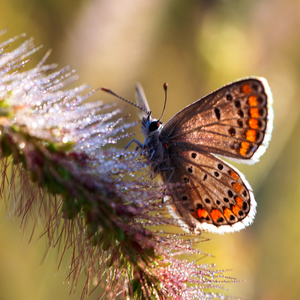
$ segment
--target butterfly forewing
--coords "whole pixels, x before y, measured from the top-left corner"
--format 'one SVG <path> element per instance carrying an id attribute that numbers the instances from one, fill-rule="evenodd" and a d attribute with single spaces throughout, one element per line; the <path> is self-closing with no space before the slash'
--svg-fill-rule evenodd
<path id="1" fill-rule="evenodd" d="M 198 145 L 208 152 L 220 155 L 236 160 L 240 160 L 251 163 L 257 161 L 259 157 L 264 152 L 270 138 L 270 134 L 272 129 L 272 121 L 273 115 L 271 105 L 271 95 L 269 87 L 264 79 L 250 78 L 229 84 L 218 90 L 195 102 L 181 111 L 168 122 L 163 129 L 160 136 L 162 141 L 172 144 L 178 141 L 183 141 Z"/>
<path id="2" fill-rule="evenodd" d="M 144 110 L 140 110 L 138 111 L 139 117 L 142 119 L 145 114 L 146 116 L 145 111 L 150 111 L 150 109 L 145 95 L 144 91 L 142 87 L 139 83 L 136 83 L 135 87 L 136 91 L 136 95 L 137 105 L 141 107 Z"/>

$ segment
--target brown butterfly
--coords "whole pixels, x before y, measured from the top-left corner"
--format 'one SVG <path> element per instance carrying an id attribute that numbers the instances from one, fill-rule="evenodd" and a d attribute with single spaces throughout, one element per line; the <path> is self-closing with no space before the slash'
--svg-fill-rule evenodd
<path id="1" fill-rule="evenodd" d="M 265 151 L 270 140 L 273 124 L 272 95 L 267 82 L 264 78 L 252 77 L 236 81 L 227 85 L 196 101 L 179 112 L 163 126 L 161 121 L 152 117 L 147 101 L 142 88 L 138 83 L 136 87 L 136 95 L 142 121 L 142 132 L 145 138 L 143 144 L 136 140 L 132 140 L 145 150 L 152 176 L 160 174 L 164 183 L 181 183 L 181 187 L 170 191 L 172 199 L 171 214 L 179 219 L 184 228 L 196 232 L 204 230 L 217 233 L 232 232 L 245 228 L 253 222 L 256 211 L 256 203 L 250 185 L 239 171 L 215 155 L 222 156 L 235 161 L 251 164 L 257 162 L 259 158 Z M 115 94 L 109 90 L 103 89 L 108 92 Z"/>

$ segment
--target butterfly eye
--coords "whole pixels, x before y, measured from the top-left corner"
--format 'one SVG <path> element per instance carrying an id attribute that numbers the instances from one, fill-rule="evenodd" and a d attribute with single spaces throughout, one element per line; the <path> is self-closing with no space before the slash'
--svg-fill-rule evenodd
<path id="1" fill-rule="evenodd" d="M 156 121 L 154 121 L 150 123 L 149 127 L 149 131 L 152 132 L 158 129 L 160 125 L 160 122 Z"/>

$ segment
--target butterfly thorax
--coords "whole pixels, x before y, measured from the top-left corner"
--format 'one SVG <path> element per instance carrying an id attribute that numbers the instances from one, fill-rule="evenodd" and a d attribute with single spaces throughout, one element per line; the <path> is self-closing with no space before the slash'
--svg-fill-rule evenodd
<path id="1" fill-rule="evenodd" d="M 161 169 L 165 163 L 165 153 L 167 149 L 160 140 L 160 133 L 163 127 L 162 123 L 158 120 L 154 119 L 150 116 L 142 118 L 142 132 L 144 136 L 144 144 L 145 156 L 148 160 L 150 172 L 153 177 L 160 173 Z"/>

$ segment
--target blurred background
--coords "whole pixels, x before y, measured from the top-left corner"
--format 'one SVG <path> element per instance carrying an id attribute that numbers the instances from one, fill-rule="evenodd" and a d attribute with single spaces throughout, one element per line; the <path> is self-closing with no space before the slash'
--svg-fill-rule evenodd
<path id="1" fill-rule="evenodd" d="M 216 257 L 204 259 L 202 263 L 216 263 L 219 268 L 231 270 L 226 274 L 244 281 L 240 283 L 226 285 L 229 291 L 224 293 L 248 299 L 300 299 L 299 271 L 300 267 L 300 121 L 299 117 L 300 105 L 299 97 L 300 93 L 300 2 L 296 0 L 212 0 L 208 1 L 154 0 L 64 0 L 11 0 L 1 2 L 0 17 L 0 29 L 8 27 L 8 33 L 1 37 L 2 41 L 24 32 L 35 38 L 37 44 L 43 44 L 44 48 L 38 52 L 30 64 L 33 68 L 49 48 L 54 49 L 48 62 L 57 62 L 60 67 L 68 65 L 77 70 L 80 78 L 76 85 L 87 82 L 94 88 L 107 86 L 124 97 L 134 101 L 134 84 L 137 80 L 143 84 L 153 115 L 159 117 L 162 111 L 164 95 L 162 86 L 165 81 L 169 84 L 167 108 L 163 118 L 164 123 L 186 105 L 229 82 L 245 76 L 262 76 L 267 78 L 273 93 L 275 120 L 272 140 L 266 153 L 255 166 L 236 165 L 246 176 L 253 189 L 258 205 L 254 224 L 241 232 L 222 236 L 204 234 L 212 240 L 202 244 L 200 248 Z M 6 215 L 6 208 L 3 202 L 1 206 L 0 237 L 0 300 L 71 299 L 79 299 L 85 278 L 84 274 L 79 282 L 76 295 L 70 297 L 67 283 L 62 284 L 68 272 L 66 260 L 55 274 L 55 251 L 49 254 L 45 262 L 40 266 L 46 247 L 46 240 L 36 238 L 28 245 L 31 229 L 20 231 L 20 220 Z M 98 92 L 93 99 L 101 99 L 107 102 L 116 101 L 110 95 Z M 131 113 L 131 120 L 138 120 L 136 109 L 127 105 L 125 113 Z M 137 138 L 141 139 L 140 129 L 136 126 Z M 123 147 L 129 141 L 124 141 L 118 147 Z M 96 292 L 89 299 L 97 299 Z"/>

